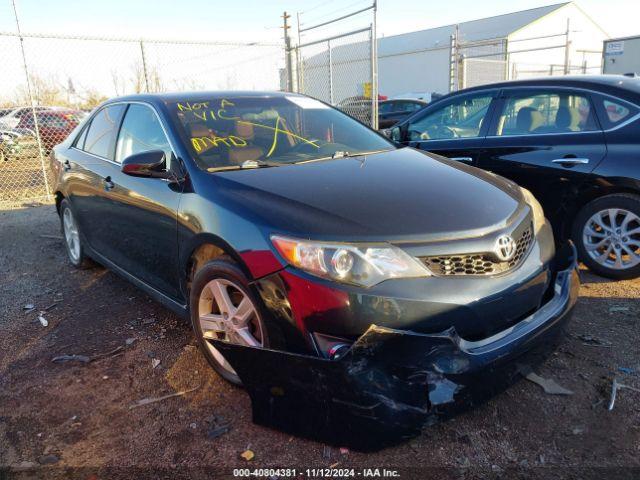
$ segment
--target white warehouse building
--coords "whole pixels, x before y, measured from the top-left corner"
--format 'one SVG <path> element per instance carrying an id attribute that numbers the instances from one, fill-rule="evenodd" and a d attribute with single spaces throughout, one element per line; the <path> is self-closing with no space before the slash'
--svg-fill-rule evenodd
<path id="1" fill-rule="evenodd" d="M 451 90 L 496 81 L 534 76 L 559 75 L 565 73 L 595 73 L 601 72 L 602 43 L 609 35 L 574 2 L 568 2 L 467 22 L 378 39 L 378 70 L 379 92 L 384 95 L 394 96 L 409 92 L 432 92 L 445 93 Z M 458 62 L 452 61 L 452 52 L 458 51 Z"/>
<path id="2" fill-rule="evenodd" d="M 566 2 L 457 24 L 379 38 L 377 44 L 378 70 L 378 90 L 380 94 L 392 97 L 415 92 L 437 93 L 442 94 L 462 88 L 504 80 L 538 76 L 601 72 L 603 42 L 609 35 L 574 2 Z M 329 55 L 326 50 L 305 58 L 301 66 L 304 73 L 304 92 L 337 105 L 345 97 L 363 95 L 366 82 L 370 81 L 367 59 L 369 48 L 366 42 L 354 42 L 334 47 Z M 329 61 L 332 65 L 331 81 L 327 81 L 325 72 Z M 332 94 L 327 93 L 331 83 Z"/>

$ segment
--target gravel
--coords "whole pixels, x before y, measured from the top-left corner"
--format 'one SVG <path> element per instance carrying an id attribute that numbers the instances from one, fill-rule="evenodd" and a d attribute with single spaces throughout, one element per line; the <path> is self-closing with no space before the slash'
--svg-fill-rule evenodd
<path id="1" fill-rule="evenodd" d="M 624 384 L 640 388 L 640 280 L 613 282 L 582 271 L 581 296 L 567 338 L 555 354 L 536 373 L 575 393 L 569 396 L 549 395 L 532 382 L 521 381 L 489 402 L 451 420 L 426 429 L 422 436 L 400 446 L 370 454 L 339 450 L 254 425 L 251 421 L 250 401 L 245 392 L 219 379 L 197 349 L 188 325 L 118 276 L 100 267 L 77 272 L 66 260 L 54 206 L 46 205 L 0 212 L 0 270 L 3 279 L 0 294 L 0 447 L 0 467 L 24 468 L 83 467 L 103 469 L 113 467 L 178 468 L 187 473 L 203 467 L 281 467 L 402 468 L 407 477 L 423 468 L 436 469 L 442 478 L 458 478 L 467 474 L 501 476 L 510 471 L 542 478 L 552 469 L 576 478 L 606 477 L 640 468 L 640 393 L 620 389 L 613 412 L 606 411 L 614 375 Z M 138 400 L 193 389 L 189 393 L 129 410 Z M 52 357 L 77 354 L 93 359 L 87 363 L 72 361 L 53 363 Z M 41 311 L 54 304 L 45 314 L 47 327 L 37 321 Z M 249 461 L 240 456 L 249 449 L 256 456 Z M 214 419 L 223 418 L 223 431 L 211 432 L 219 426 Z M 155 369 L 149 358 L 163 359 Z"/>

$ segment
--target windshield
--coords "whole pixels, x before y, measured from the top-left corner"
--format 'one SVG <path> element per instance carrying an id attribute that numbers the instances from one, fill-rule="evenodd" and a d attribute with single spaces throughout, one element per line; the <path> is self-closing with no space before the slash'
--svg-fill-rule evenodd
<path id="1" fill-rule="evenodd" d="M 186 100 L 169 104 L 169 109 L 196 161 L 201 168 L 212 171 L 224 169 L 263 165 L 273 166 L 395 149 L 393 144 L 348 116 L 316 100 L 307 97 L 293 96 L 271 97 L 227 97 L 201 101 Z"/>

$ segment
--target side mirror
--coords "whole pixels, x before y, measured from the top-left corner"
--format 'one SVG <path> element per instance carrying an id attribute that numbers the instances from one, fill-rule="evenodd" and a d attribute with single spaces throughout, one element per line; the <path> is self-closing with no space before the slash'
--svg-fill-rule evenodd
<path id="1" fill-rule="evenodd" d="M 392 127 L 389 131 L 388 137 L 395 142 L 401 142 L 402 140 L 402 133 L 400 127 Z"/>
<path id="2" fill-rule="evenodd" d="M 172 174 L 166 170 L 166 161 L 165 152 L 161 150 L 152 150 L 131 155 L 123 160 L 121 168 L 122 172 L 128 175 L 140 177 L 167 178 L 171 178 Z"/>

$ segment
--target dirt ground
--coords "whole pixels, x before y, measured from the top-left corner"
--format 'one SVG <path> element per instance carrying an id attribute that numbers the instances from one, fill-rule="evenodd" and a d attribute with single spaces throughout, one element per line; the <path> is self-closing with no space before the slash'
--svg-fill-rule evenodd
<path id="1" fill-rule="evenodd" d="M 611 282 L 583 271 L 581 296 L 564 345 L 536 372 L 575 392 L 572 396 L 546 395 L 540 386 L 523 380 L 481 407 L 426 430 L 422 436 L 400 446 L 368 454 L 331 448 L 252 424 L 249 400 L 245 392 L 222 381 L 209 367 L 197 348 L 190 327 L 121 278 L 100 267 L 76 272 L 66 260 L 54 207 L 47 205 L 0 212 L 0 478 L 30 471 L 35 478 L 73 473 L 85 479 L 93 469 L 101 469 L 97 478 L 132 478 L 151 471 L 160 476 L 231 473 L 233 468 L 273 467 L 302 469 L 316 467 L 400 469 L 401 478 L 484 478 L 491 476 L 506 478 L 640 478 L 640 393 L 627 389 L 620 390 L 613 411 L 607 411 L 613 376 L 623 383 L 640 389 L 640 280 Z M 196 388 L 192 393 L 132 409 L 135 400 Z M 96 356 L 111 353 L 87 364 L 76 361 L 55 364 L 51 358 L 62 355 Z M 231 430 L 216 437 L 216 426 L 227 423 Z M 256 456 L 248 462 L 239 455 L 249 448 Z M 37 318 L 41 310 L 49 326 L 43 326 Z"/>

